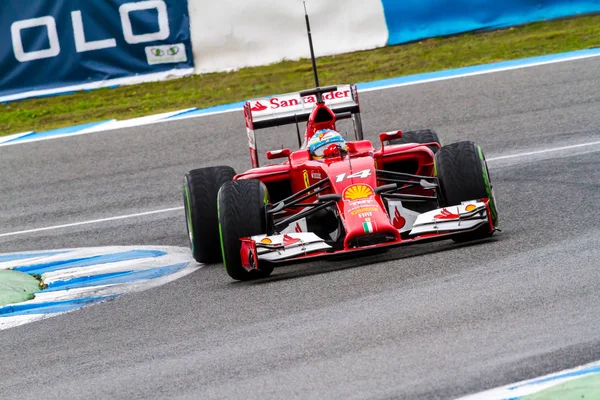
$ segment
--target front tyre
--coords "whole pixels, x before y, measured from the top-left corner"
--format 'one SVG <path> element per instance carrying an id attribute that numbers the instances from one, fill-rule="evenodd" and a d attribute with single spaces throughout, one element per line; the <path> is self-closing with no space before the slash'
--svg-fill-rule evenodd
<path id="1" fill-rule="evenodd" d="M 438 135 L 435 131 L 428 129 L 423 129 L 425 130 L 420 130 L 404 132 L 403 133 L 401 138 L 388 141 L 388 144 L 400 144 L 417 143 L 421 144 L 432 143 L 437 143 L 441 148 L 442 142 Z M 434 145 L 430 145 L 432 146 L 428 146 L 434 154 L 438 151 L 439 147 Z"/>
<path id="2" fill-rule="evenodd" d="M 217 208 L 217 195 L 220 188 L 223 184 L 232 180 L 235 175 L 233 168 L 226 166 L 217 166 L 192 170 L 185 175 L 183 189 L 184 205 L 186 217 L 186 223 L 190 247 L 194 259 L 200 263 L 216 263 L 221 261 L 220 242 L 219 238 Z"/>
<path id="3" fill-rule="evenodd" d="M 221 238 L 221 247 L 224 266 L 231 278 L 243 281 L 263 278 L 269 276 L 274 268 L 267 266 L 259 266 L 259 269 L 254 269 L 249 271 L 242 267 L 241 254 L 241 238 L 267 233 L 267 219 L 266 206 L 268 202 L 268 196 L 266 186 L 259 181 L 250 179 L 227 182 L 221 188 L 218 195 L 218 205 L 219 227 Z"/>
<path id="4" fill-rule="evenodd" d="M 441 198 L 439 203 L 442 207 L 460 204 L 464 201 L 488 198 L 493 226 L 497 226 L 498 218 L 496 203 L 484 154 L 481 148 L 470 141 L 462 141 L 442 147 L 435 155 L 435 164 Z M 489 231 L 489 227 L 485 226 L 479 230 L 459 235 L 453 238 L 456 242 L 461 242 L 489 237 L 494 233 Z"/>

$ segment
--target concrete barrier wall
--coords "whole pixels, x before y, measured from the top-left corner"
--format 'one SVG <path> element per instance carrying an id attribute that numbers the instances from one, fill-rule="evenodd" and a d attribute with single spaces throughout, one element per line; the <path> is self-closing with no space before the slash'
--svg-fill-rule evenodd
<path id="1" fill-rule="evenodd" d="M 499 1 L 475 0 L 307 0 L 317 56 L 331 55 L 403 43 L 433 37 L 484 29 L 493 29 L 532 22 L 600 11 L 600 0 L 505 0 Z M 284 59 L 293 60 L 309 56 L 301 0 L 222 0 L 218 2 L 208 2 L 204 0 L 188 0 L 195 67 L 196 73 L 212 72 L 273 63 Z"/>
<path id="2" fill-rule="evenodd" d="M 203 0 L 189 0 L 189 8 L 195 67 L 197 73 L 219 71 L 248 66 L 262 65 L 277 62 L 284 59 L 295 60 L 309 55 L 302 1 L 298 0 L 221 0 L 217 2 L 210 2 Z M 387 42 L 388 34 L 381 0 L 308 0 L 307 5 L 310 17 L 314 43 L 317 56 L 330 55 L 384 46 Z"/>

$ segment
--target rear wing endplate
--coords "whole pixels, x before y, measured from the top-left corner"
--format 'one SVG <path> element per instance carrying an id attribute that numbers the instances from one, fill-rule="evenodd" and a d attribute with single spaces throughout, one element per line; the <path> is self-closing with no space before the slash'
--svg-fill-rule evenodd
<path id="1" fill-rule="evenodd" d="M 317 95 L 301 96 L 301 92 L 297 92 L 265 98 L 255 99 L 247 101 L 244 107 L 244 113 L 251 156 L 252 165 L 254 168 L 258 167 L 258 157 L 254 132 L 256 130 L 308 121 L 309 117 L 317 102 Z M 356 85 L 338 85 L 336 90 L 321 95 L 326 104 L 335 114 L 350 113 L 353 120 L 356 140 L 363 140 L 362 122 L 360 118 L 360 107 Z"/>

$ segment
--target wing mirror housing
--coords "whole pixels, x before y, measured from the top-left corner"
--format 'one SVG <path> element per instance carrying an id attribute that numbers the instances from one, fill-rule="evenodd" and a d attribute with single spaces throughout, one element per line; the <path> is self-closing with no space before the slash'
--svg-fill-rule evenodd
<path id="1" fill-rule="evenodd" d="M 290 149 L 288 148 L 283 148 L 285 149 L 268 151 L 266 154 L 267 155 L 267 159 L 270 160 L 282 158 L 289 158 L 291 153 Z"/>
<path id="2" fill-rule="evenodd" d="M 379 134 L 379 138 L 381 142 L 381 148 L 383 151 L 385 143 L 385 142 L 390 140 L 403 138 L 402 137 L 402 133 L 401 129 L 396 131 L 384 132 Z"/>
<path id="3" fill-rule="evenodd" d="M 383 143 L 385 141 L 402 138 L 402 133 L 401 129 L 396 131 L 387 132 L 381 133 L 379 135 L 380 141 Z"/>

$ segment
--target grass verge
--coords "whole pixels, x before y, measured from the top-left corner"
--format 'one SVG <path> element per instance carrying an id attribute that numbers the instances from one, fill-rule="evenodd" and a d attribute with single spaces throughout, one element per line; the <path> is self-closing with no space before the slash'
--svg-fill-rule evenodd
<path id="1" fill-rule="evenodd" d="M 254 97 L 300 90 L 313 86 L 310 60 L 286 61 L 266 66 L 241 69 L 233 72 L 196 75 L 174 80 L 86 92 L 81 92 L 71 95 L 26 100 L 0 105 L 0 136 L 34 129 L 39 131 L 113 118 L 124 119 L 193 107 L 201 108 L 238 101 Z M 431 39 L 408 44 L 381 48 L 373 50 L 320 58 L 318 64 L 322 84 L 355 83 L 494 62 L 583 49 L 600 46 L 600 15 L 537 23 L 492 32 L 470 33 L 452 37 Z"/>

